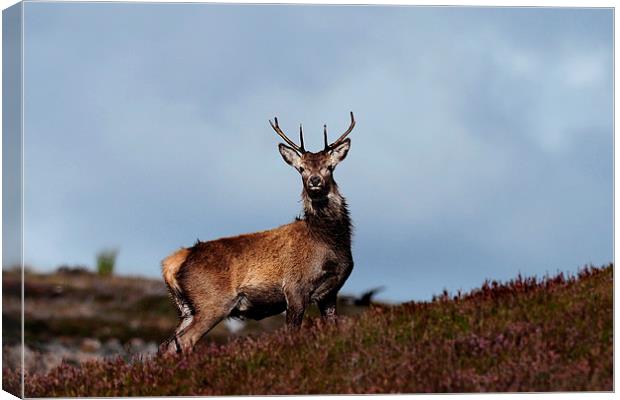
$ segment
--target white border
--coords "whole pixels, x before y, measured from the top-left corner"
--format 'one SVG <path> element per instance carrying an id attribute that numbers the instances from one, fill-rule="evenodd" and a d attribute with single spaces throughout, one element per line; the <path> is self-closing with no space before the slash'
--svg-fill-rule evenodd
<path id="1" fill-rule="evenodd" d="M 615 50 L 618 37 L 615 28 L 615 1 L 604 0 L 576 1 L 555 1 L 549 0 L 527 1 L 505 0 L 500 3 L 489 0 L 476 0 L 472 1 L 456 0 L 442 1 L 432 0 L 421 1 L 401 0 L 340 0 L 336 1 L 324 0 L 305 1 L 299 0 L 289 0 L 282 3 L 257 0 L 245 0 L 238 2 L 222 0 L 212 0 L 207 2 L 180 0 L 135 0 L 131 3 L 235 3 L 256 4 L 312 4 L 327 5 L 331 4 L 348 5 L 388 5 L 407 6 L 415 5 L 422 6 L 462 6 L 485 7 L 553 7 L 614 8 L 614 139 L 613 143 L 614 149 L 614 218 L 614 249 L 613 258 L 615 262 L 615 250 L 618 245 L 615 233 L 616 221 L 616 213 L 615 178 L 618 172 L 615 160 L 616 149 L 615 132 L 615 116 L 618 111 L 617 107 L 615 85 L 616 68 L 615 57 Z M 531 393 L 509 394 L 467 394 L 457 395 L 475 399 L 532 399 L 539 396 L 549 399 L 580 399 L 585 398 L 599 399 L 616 398 L 616 393 L 602 393 L 582 392 L 580 393 Z M 425 395 L 402 395 L 398 398 L 425 399 L 431 399 L 441 395 Z M 23 60 L 24 55 L 23 48 L 23 22 L 25 7 L 22 8 L 22 94 L 24 89 Z M 618 294 L 618 286 L 614 281 L 614 322 L 618 320 L 619 313 L 615 306 L 615 299 Z M 3 10 L 19 2 L 15 0 L 0 0 L 0 6 Z M 615 352 L 616 346 L 615 323 L 614 325 L 614 367 L 617 365 Z M 614 388 L 618 388 L 620 381 L 614 369 Z M 233 400 L 243 400 L 249 397 L 230 396 L 222 398 Z M 43 0 L 39 2 L 89 2 L 76 0 L 48 1 Z M 0 392 L 1 399 L 14 397 L 6 392 Z M 22 183 L 24 174 L 23 165 L 23 133 L 22 136 Z M 345 397 L 355 399 L 360 399 L 367 396 L 356 395 Z M 256 399 L 268 399 L 274 396 L 252 396 Z M 24 99 L 22 95 L 22 129 L 24 129 L 23 111 Z M 2 21 L 0 17 L 0 42 L 2 39 Z M 306 398 L 310 396 L 285 396 L 289 398 Z M 22 345 L 23 347 L 23 307 L 22 309 Z M 388 398 L 388 395 L 372 396 L 378 398 Z M 183 399 L 187 397 L 166 397 L 172 399 Z M 121 1 L 109 0 L 99 2 L 127 2 Z M 39 0 L 25 0 L 24 3 L 34 2 Z M 2 63 L 2 56 L 0 51 L 0 72 Z M 2 160 L 0 141 L 0 166 Z M 326 398 L 343 396 L 320 396 Z M 22 261 L 24 247 L 22 242 Z M 22 366 L 24 356 L 22 347 Z M 0 79 L 0 93 L 2 88 L 2 84 Z M 22 201 L 23 199 L 23 184 L 22 186 Z M 22 286 L 23 284 L 23 269 L 22 271 Z M 22 225 L 23 223 L 23 209 L 22 211 Z M 0 98 L 0 110 L 2 105 Z M 0 207 L 2 202 L 0 197 Z"/>

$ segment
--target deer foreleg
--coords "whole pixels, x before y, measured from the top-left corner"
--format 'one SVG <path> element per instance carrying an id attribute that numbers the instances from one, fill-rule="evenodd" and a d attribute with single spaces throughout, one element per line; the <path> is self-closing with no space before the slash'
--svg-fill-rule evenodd
<path id="1" fill-rule="evenodd" d="M 318 300 L 317 303 L 321 315 L 323 319 L 332 322 L 336 320 L 336 313 L 337 293 L 331 293 L 326 296 L 322 299 Z"/>
<path id="2" fill-rule="evenodd" d="M 295 330 L 300 329 L 305 311 L 305 310 L 309 302 L 309 296 L 303 294 L 301 290 L 288 291 L 285 289 L 284 293 L 287 304 L 286 313 L 286 324 L 287 328 Z"/>

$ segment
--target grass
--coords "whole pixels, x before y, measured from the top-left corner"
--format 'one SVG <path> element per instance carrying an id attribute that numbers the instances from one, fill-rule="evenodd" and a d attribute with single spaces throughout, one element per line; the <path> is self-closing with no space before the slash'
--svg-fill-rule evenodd
<path id="1" fill-rule="evenodd" d="M 273 333 L 234 339 L 226 344 L 205 343 L 192 354 L 165 356 L 127 361 L 119 359 L 87 363 L 77 367 L 64 364 L 45 375 L 26 375 L 25 395 L 30 397 L 197 395 L 395 393 L 574 391 L 612 391 L 613 385 L 613 264 L 602 268 L 589 267 L 570 277 L 562 275 L 541 279 L 519 277 L 507 283 L 488 282 L 470 293 L 453 296 L 445 293 L 430 302 L 414 302 L 392 307 L 380 306 L 358 316 L 341 318 L 337 325 L 326 325 L 316 318 L 307 318 L 300 332 L 289 333 L 281 329 Z M 4 370 L 4 390 L 19 390 L 19 372 Z"/>

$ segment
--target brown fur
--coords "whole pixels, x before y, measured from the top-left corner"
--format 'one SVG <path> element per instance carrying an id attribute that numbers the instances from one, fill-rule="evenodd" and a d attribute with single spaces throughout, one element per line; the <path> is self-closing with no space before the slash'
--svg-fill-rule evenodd
<path id="1" fill-rule="evenodd" d="M 189 254 L 189 250 L 185 248 L 182 248 L 177 251 L 173 253 L 162 261 L 162 272 L 165 282 L 169 285 L 171 289 L 181 291 L 181 290 L 176 279 L 176 275 Z"/>
<path id="2" fill-rule="evenodd" d="M 191 247 L 178 250 L 163 261 L 163 276 L 179 309 L 181 320 L 172 339 L 163 344 L 161 350 L 170 352 L 190 350 L 203 335 L 224 318 L 230 317 L 259 319 L 286 311 L 286 324 L 293 328 L 299 327 L 306 307 L 316 301 L 323 316 L 329 319 L 335 318 L 336 295 L 353 269 L 351 249 L 351 225 L 345 200 L 340 194 L 331 174 L 335 165 L 346 156 L 350 143 L 348 138 L 337 146 L 318 153 L 299 153 L 281 144 L 280 151 L 285 160 L 301 173 L 304 189 L 302 196 L 304 207 L 304 217 L 286 225 L 270 230 L 197 243 Z M 320 188 L 315 186 L 320 179 Z"/>

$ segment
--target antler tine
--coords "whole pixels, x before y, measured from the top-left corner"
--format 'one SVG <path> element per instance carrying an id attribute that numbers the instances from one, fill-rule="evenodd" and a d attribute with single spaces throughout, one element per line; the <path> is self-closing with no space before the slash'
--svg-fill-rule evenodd
<path id="1" fill-rule="evenodd" d="M 270 125 L 279 136 L 296 151 L 300 153 L 304 153 L 305 151 L 303 148 L 303 141 L 302 143 L 302 147 L 299 146 L 289 139 L 280 128 L 278 124 L 278 120 L 277 117 L 274 117 L 275 123 L 275 125 L 269 120 Z"/>
<path id="2" fill-rule="evenodd" d="M 304 142 L 302 129 L 302 125 L 300 122 L 300 141 L 301 145 L 300 148 L 303 154 L 304 153 L 306 152 L 306 151 L 304 147 Z"/>
<path id="3" fill-rule="evenodd" d="M 324 125 L 324 150 L 328 150 L 329 148 L 329 146 L 327 136 L 327 128 L 325 123 Z"/>
<path id="4" fill-rule="evenodd" d="M 355 126 L 355 121 L 354 116 L 352 110 L 350 113 L 351 122 L 349 128 L 334 142 L 330 145 L 329 144 L 329 148 L 333 148 L 339 144 L 348 136 Z"/>

